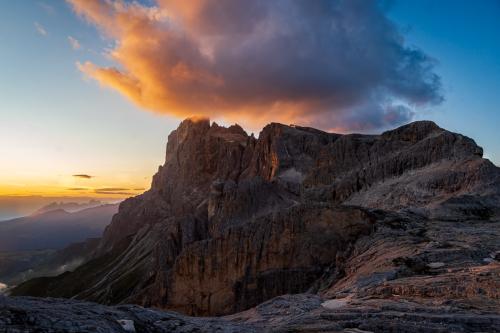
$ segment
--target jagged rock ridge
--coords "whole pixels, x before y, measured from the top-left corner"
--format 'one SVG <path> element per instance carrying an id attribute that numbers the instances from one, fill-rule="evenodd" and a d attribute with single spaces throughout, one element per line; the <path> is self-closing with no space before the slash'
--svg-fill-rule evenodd
<path id="1" fill-rule="evenodd" d="M 499 215 L 500 172 L 492 163 L 482 158 L 482 150 L 472 139 L 442 129 L 432 122 L 416 122 L 379 135 L 338 135 L 310 128 L 272 123 L 264 128 L 257 139 L 248 135 L 237 125 L 225 128 L 204 120 L 187 119 L 169 135 L 165 163 L 153 178 L 151 189 L 143 194 L 125 201 L 106 230 L 94 259 L 76 270 L 53 279 L 33 280 L 17 288 L 13 293 L 41 296 L 74 297 L 107 304 L 134 303 L 171 309 L 193 315 L 223 315 L 247 309 L 273 297 L 287 293 L 314 292 L 331 297 L 357 292 L 365 296 L 385 281 L 424 273 L 431 258 L 410 259 L 419 241 L 428 242 L 421 234 L 436 220 L 464 223 L 471 220 L 492 221 Z M 494 237 L 469 263 L 473 267 L 494 247 Z M 381 269 L 381 275 L 366 274 L 367 267 Z M 360 258 L 375 260 L 361 267 Z M 422 260 L 420 272 L 411 260 Z M 394 236 L 392 245 L 383 237 Z M 373 248 L 378 252 L 367 255 Z"/>

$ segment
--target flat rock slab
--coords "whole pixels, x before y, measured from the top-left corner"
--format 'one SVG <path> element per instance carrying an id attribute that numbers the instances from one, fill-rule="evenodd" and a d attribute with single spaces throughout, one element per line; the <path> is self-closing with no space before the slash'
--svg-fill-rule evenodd
<path id="1" fill-rule="evenodd" d="M 331 309 L 338 309 L 343 307 L 347 305 L 349 301 L 348 299 L 333 299 L 324 302 L 321 304 L 324 308 Z"/>
<path id="2" fill-rule="evenodd" d="M 427 265 L 428 267 L 433 269 L 440 268 L 445 266 L 445 263 L 441 262 L 432 262 Z"/>

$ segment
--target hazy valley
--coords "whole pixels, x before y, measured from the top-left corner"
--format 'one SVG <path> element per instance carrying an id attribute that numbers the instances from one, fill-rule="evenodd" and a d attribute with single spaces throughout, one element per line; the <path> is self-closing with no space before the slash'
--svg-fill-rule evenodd
<path id="1" fill-rule="evenodd" d="M 38 276 L 50 276 L 60 274 L 81 264 L 96 244 L 104 229 L 110 223 L 112 216 L 118 211 L 118 204 L 104 204 L 98 201 L 91 201 L 85 204 L 78 204 L 74 203 L 66 204 L 53 203 L 38 209 L 32 214 L 28 216 L 0 222 L 0 281 L 5 285 L 15 285 L 28 279 Z"/>

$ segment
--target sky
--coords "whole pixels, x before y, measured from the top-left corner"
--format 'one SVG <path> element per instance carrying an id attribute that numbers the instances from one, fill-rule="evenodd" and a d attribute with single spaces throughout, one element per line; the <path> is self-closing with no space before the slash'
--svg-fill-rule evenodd
<path id="1" fill-rule="evenodd" d="M 139 2 L 103 0 L 43 0 L 20 1 L 0 0 L 0 197 L 47 196 L 57 198 L 122 198 L 140 193 L 149 188 L 152 176 L 164 159 L 167 136 L 188 115 L 202 115 L 225 124 L 237 122 L 250 132 L 257 132 L 269 121 L 308 125 L 332 131 L 375 133 L 415 120 L 428 119 L 445 128 L 474 138 L 493 162 L 500 165 L 500 142 L 497 128 L 500 123 L 500 1 L 418 0 L 371 1 L 229 0 L 209 1 L 144 0 Z"/>

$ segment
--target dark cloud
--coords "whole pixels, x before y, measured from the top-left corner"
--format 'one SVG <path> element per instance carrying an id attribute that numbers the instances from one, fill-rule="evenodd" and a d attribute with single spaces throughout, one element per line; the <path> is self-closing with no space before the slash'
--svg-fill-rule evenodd
<path id="1" fill-rule="evenodd" d="M 90 189 L 86 188 L 74 187 L 72 188 L 67 188 L 67 190 L 72 191 L 85 191 Z"/>
<path id="2" fill-rule="evenodd" d="M 198 114 L 260 125 L 271 120 L 315 125 L 329 129 L 369 131 L 408 122 L 419 109 L 438 104 L 443 100 L 440 77 L 434 72 L 435 61 L 420 49 L 408 46 L 396 25 L 388 19 L 380 2 L 365 0 L 216 0 L 193 0 L 189 1 L 157 0 L 155 7 L 147 7 L 135 2 L 84 0 L 69 0 L 75 11 L 97 26 L 117 43 L 110 55 L 117 64 L 117 68 L 103 68 L 90 63 L 79 64 L 80 69 L 103 84 L 117 90 L 144 108 L 181 117 Z"/>
<path id="3" fill-rule="evenodd" d="M 77 178 L 90 179 L 95 177 L 90 175 L 84 174 L 76 174 L 71 176 L 73 176 L 73 177 Z"/>

